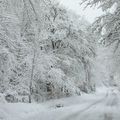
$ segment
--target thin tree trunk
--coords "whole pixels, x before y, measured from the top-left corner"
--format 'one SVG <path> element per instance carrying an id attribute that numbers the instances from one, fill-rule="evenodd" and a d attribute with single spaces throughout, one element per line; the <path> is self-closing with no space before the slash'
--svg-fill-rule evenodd
<path id="1" fill-rule="evenodd" d="M 32 101 L 32 86 L 34 77 L 34 73 L 35 63 L 35 57 L 36 51 L 34 47 L 33 56 L 32 63 L 31 76 L 29 88 L 30 92 L 29 97 L 29 103 L 33 102 Z"/>
<path id="2" fill-rule="evenodd" d="M 90 75 L 88 67 L 88 64 L 84 59 L 83 57 L 82 62 L 84 67 L 85 73 L 86 87 L 85 85 L 86 92 L 90 92 L 87 90 L 89 90 L 90 84 Z"/>

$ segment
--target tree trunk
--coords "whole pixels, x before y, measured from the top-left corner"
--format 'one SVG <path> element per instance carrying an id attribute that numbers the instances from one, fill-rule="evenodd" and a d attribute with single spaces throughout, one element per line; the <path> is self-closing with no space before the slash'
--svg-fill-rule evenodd
<path id="1" fill-rule="evenodd" d="M 35 54 L 36 52 L 34 47 L 33 56 L 32 63 L 31 76 L 29 88 L 30 92 L 29 97 L 29 103 L 33 102 L 32 101 L 32 86 L 34 77 L 34 73 L 35 63 Z"/>

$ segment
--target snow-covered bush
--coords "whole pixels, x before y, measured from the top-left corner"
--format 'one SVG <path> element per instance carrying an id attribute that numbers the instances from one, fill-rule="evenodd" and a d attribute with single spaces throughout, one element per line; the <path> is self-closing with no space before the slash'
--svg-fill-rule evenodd
<path id="1" fill-rule="evenodd" d="M 5 96 L 4 94 L 0 93 L 0 103 L 6 103 Z"/>

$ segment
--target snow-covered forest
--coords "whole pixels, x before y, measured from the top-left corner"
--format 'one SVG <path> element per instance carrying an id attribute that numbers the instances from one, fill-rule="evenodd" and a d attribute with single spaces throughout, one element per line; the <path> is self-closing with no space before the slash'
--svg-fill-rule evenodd
<path id="1" fill-rule="evenodd" d="M 0 0 L 0 120 L 72 120 L 120 120 L 120 117 L 117 112 L 112 112 L 111 110 L 118 105 L 120 105 L 120 67 L 119 69 L 120 61 L 120 47 L 119 49 L 120 41 L 120 0 L 79 0 L 79 6 L 85 6 L 85 9 L 92 7 L 96 7 L 102 10 L 103 14 L 97 18 L 92 24 L 84 17 L 67 8 L 62 4 L 60 4 L 60 0 Z M 90 116 L 90 111 L 89 109 L 95 105 L 97 106 L 91 114 L 94 114 L 94 111 L 97 111 L 96 118 L 80 116 L 81 112 L 88 110 L 85 114 Z M 112 108 L 112 109 L 105 108 L 103 112 L 104 116 L 102 119 L 97 117 L 99 111 L 101 106 L 105 107 L 107 105 Z M 103 105 L 101 101 L 103 101 L 105 105 Z M 59 115 L 63 113 L 63 117 Z"/>

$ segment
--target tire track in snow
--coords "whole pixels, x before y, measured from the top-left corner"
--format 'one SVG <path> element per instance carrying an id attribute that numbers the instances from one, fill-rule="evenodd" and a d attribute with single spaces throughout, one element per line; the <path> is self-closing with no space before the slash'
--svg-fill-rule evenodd
<path id="1" fill-rule="evenodd" d="M 105 113 L 104 116 L 104 120 L 113 120 L 113 116 L 112 113 Z"/>
<path id="2" fill-rule="evenodd" d="M 108 99 L 108 101 L 106 105 L 109 107 L 111 107 L 110 109 L 114 108 L 113 107 L 117 107 L 118 103 L 118 100 L 117 93 L 113 92 L 115 91 L 113 89 L 110 96 L 111 98 Z M 104 115 L 104 120 L 113 120 L 114 119 L 113 114 L 112 112 L 106 112 Z"/>
<path id="3" fill-rule="evenodd" d="M 98 104 L 103 102 L 109 95 L 109 91 L 107 91 L 106 95 L 104 95 L 106 96 L 101 99 L 91 104 L 83 109 L 76 112 L 70 115 L 68 115 L 65 117 L 58 120 L 76 120 L 74 119 L 78 116 L 81 116 L 79 115 L 94 107 Z"/>

